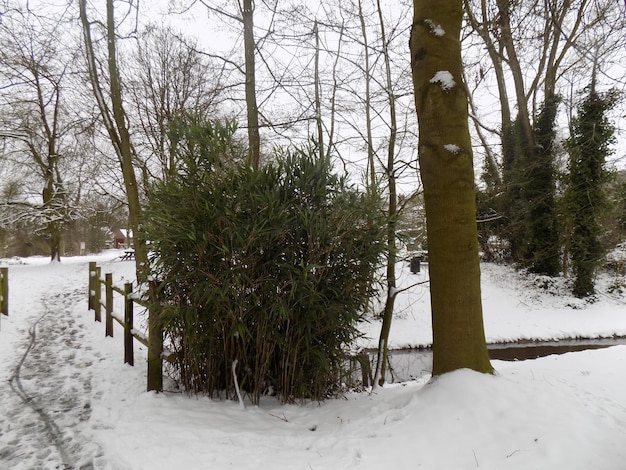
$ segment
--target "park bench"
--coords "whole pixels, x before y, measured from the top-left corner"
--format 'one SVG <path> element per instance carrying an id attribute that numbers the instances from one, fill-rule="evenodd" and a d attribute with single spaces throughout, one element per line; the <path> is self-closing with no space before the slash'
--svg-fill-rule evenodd
<path id="1" fill-rule="evenodd" d="M 135 255 L 135 251 L 131 249 L 125 251 L 123 257 L 122 255 L 121 260 L 130 260 L 134 259 Z"/>

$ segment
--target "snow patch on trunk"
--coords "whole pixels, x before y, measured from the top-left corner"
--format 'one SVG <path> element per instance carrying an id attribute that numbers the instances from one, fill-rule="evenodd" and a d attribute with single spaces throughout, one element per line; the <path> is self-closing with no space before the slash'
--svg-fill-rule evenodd
<path id="1" fill-rule="evenodd" d="M 430 83 L 438 83 L 443 90 L 447 91 L 453 88 L 456 84 L 452 75 L 449 71 L 439 71 L 430 79 Z"/>
<path id="2" fill-rule="evenodd" d="M 429 28 L 430 29 L 430 33 L 434 34 L 436 36 L 441 37 L 445 35 L 445 30 L 437 23 L 429 19 L 425 19 L 424 22 Z"/>
<path id="3" fill-rule="evenodd" d="M 460 153 L 461 149 L 460 147 L 454 144 L 446 144 L 445 146 L 444 144 L 444 149 L 454 154 L 456 154 Z"/>

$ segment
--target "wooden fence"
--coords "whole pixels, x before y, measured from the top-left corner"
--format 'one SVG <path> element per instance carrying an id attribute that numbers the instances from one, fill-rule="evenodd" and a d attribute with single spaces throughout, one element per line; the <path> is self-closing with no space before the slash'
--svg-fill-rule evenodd
<path id="1" fill-rule="evenodd" d="M 0 313 L 8 317 L 8 307 L 9 303 L 8 294 L 9 291 L 8 286 L 8 267 L 2 267 L 0 270 Z"/>
<path id="2" fill-rule="evenodd" d="M 162 332 L 153 326 L 149 326 L 149 332 L 157 337 L 159 344 L 156 348 L 151 343 L 150 338 L 134 328 L 134 305 L 137 304 L 148 310 L 149 322 L 150 324 L 150 316 L 156 315 L 149 304 L 139 299 L 134 297 L 132 283 L 125 283 L 123 288 L 113 285 L 112 273 L 106 273 L 104 279 L 101 278 L 101 267 L 94 262 L 89 262 L 89 286 L 88 309 L 94 311 L 94 320 L 102 323 L 102 311 L 104 307 L 105 321 L 105 337 L 113 337 L 113 320 L 117 321 L 124 329 L 124 362 L 134 367 L 134 340 L 138 341 L 148 349 L 148 365 L 147 390 L 161 391 L 163 386 L 162 360 L 174 361 L 174 353 L 163 354 L 162 337 Z M 114 297 L 116 293 L 124 297 L 124 310 L 123 315 L 114 311 Z M 102 289 L 104 285 L 104 300 L 102 296 Z"/>

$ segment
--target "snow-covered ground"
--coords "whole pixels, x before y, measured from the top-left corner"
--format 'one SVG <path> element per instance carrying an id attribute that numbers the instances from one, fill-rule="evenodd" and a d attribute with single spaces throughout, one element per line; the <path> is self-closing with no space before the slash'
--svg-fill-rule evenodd
<path id="1" fill-rule="evenodd" d="M 65 258 L 62 263 L 49 264 L 46 258 L 0 260 L 0 265 L 10 264 L 10 316 L 0 318 L 0 469 L 316 469 L 569 469 L 621 470 L 626 466 L 626 345 L 521 362 L 493 362 L 498 375 L 488 376 L 460 370 L 429 382 L 427 376 L 411 382 L 391 385 L 372 393 L 349 393 L 342 399 L 299 405 L 282 405 L 268 396 L 258 408 L 194 397 L 175 392 L 145 393 L 145 351 L 137 346 L 134 368 L 123 364 L 122 332 L 116 323 L 115 338 L 104 338 L 104 325 L 93 322 L 93 313 L 87 311 L 87 261 L 98 260 L 105 272 L 113 272 L 116 284 L 133 279 L 134 263 L 118 260 L 119 252 L 110 251 L 95 257 Z M 607 294 L 606 285 L 614 280 L 601 278 L 601 294 L 593 304 L 569 297 L 559 285 L 545 285 L 545 279 L 528 279 L 505 267 L 483 264 L 483 291 L 486 335 L 489 341 L 626 335 L 626 296 Z M 391 328 L 392 347 L 426 345 L 431 339 L 427 288 L 420 284 L 398 298 L 399 313 Z M 375 322 L 365 326 L 364 347 L 376 343 L 379 325 Z M 407 267 L 400 272 L 403 285 L 424 280 L 426 274 L 410 275 Z"/>

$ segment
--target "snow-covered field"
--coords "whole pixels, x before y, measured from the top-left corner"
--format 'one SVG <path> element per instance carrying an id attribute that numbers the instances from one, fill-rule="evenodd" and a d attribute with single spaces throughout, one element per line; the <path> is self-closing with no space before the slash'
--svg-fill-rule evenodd
<path id="1" fill-rule="evenodd" d="M 520 362 L 493 362 L 498 374 L 492 377 L 461 370 L 428 382 L 428 377 L 379 389 L 374 393 L 347 394 L 345 398 L 301 405 L 281 405 L 268 396 L 259 407 L 240 409 L 236 403 L 197 398 L 174 392 L 145 393 L 145 350 L 136 347 L 135 369 L 124 364 L 121 330 L 116 323 L 115 338 L 104 338 L 104 325 L 93 322 L 93 313 L 87 311 L 87 261 L 98 260 L 105 272 L 113 272 L 116 284 L 133 279 L 134 263 L 118 260 L 120 252 L 110 251 L 94 257 L 66 258 L 59 264 L 49 264 L 46 258 L 0 260 L 10 268 L 10 316 L 0 318 L 0 469 L 329 469 L 571 469 L 618 470 L 626 468 L 626 345 Z M 600 279 L 601 293 L 593 304 L 573 299 L 558 285 L 543 287 L 544 279 L 528 280 L 505 266 L 483 265 L 483 293 L 487 341 L 626 335 L 626 296 L 607 294 L 608 277 Z M 427 289 L 420 284 L 398 298 L 398 313 L 391 330 L 392 347 L 428 345 L 431 339 Z M 362 346 L 375 344 L 380 324 L 362 325 L 370 340 L 363 340 Z M 400 272 L 403 286 L 425 279 L 425 274 L 411 275 L 406 267 Z"/>

